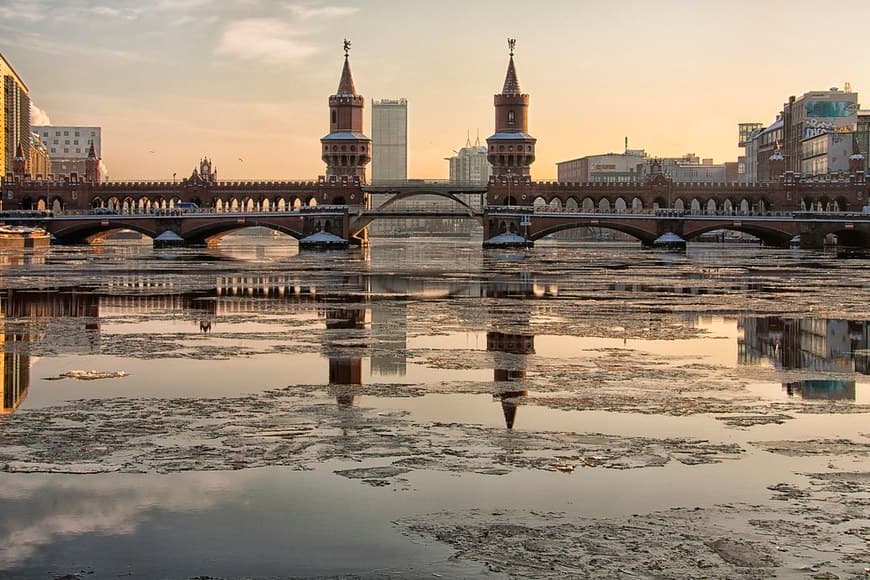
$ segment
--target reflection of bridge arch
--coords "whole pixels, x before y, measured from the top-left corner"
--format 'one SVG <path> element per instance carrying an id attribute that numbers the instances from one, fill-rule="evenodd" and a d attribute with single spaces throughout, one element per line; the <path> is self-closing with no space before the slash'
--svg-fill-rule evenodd
<path id="1" fill-rule="evenodd" d="M 591 227 L 618 231 L 630 235 L 645 244 L 650 244 L 656 239 L 656 235 L 647 231 L 640 227 L 630 225 L 618 222 L 609 222 L 599 223 L 599 220 L 590 218 L 588 219 L 576 219 L 570 222 L 564 222 L 545 227 L 529 235 L 528 240 L 535 241 L 560 231 L 585 227 Z"/>
<path id="2" fill-rule="evenodd" d="M 396 194 L 375 209 L 386 209 L 397 202 L 413 197 L 424 195 L 429 195 L 443 197 L 449 199 L 466 208 L 471 213 L 477 211 L 465 201 L 458 197 L 454 193 L 431 190 L 420 189 L 422 190 L 405 191 Z"/>

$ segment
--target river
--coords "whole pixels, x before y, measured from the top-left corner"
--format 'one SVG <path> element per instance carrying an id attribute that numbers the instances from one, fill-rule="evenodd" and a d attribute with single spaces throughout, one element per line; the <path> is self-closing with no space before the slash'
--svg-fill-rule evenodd
<path id="1" fill-rule="evenodd" d="M 528 250 L 482 250 L 476 240 L 416 238 L 374 241 L 368 248 L 339 252 L 301 252 L 285 237 L 228 236 L 215 248 L 156 249 L 130 241 L 0 254 L 0 306 L 4 343 L 0 459 L 0 578 L 529 577 L 867 578 L 870 556 L 870 260 L 820 252 L 761 248 L 750 244 L 692 244 L 684 255 L 645 250 L 634 244 L 543 242 Z"/>

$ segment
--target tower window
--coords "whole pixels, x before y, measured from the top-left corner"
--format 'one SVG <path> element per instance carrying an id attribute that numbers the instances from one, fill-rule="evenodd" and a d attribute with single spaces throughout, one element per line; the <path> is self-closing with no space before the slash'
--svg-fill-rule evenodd
<path id="1" fill-rule="evenodd" d="M 337 122 L 337 115 L 336 110 L 333 109 L 331 112 L 331 123 L 334 124 Z"/>
<path id="2" fill-rule="evenodd" d="M 508 113 L 507 117 L 507 121 L 510 125 L 515 123 L 515 113 L 513 110 L 509 110 Z"/>

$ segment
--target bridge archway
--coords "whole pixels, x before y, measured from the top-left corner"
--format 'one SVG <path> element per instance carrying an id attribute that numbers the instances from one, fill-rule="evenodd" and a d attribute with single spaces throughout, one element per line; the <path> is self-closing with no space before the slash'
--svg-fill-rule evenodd
<path id="1" fill-rule="evenodd" d="M 738 226 L 731 224 L 706 224 L 693 228 L 689 226 L 685 229 L 682 236 L 685 240 L 690 241 L 697 238 L 703 234 L 714 231 L 724 230 L 725 231 L 734 231 L 749 234 L 759 239 L 766 245 L 782 247 L 788 246 L 789 242 L 795 234 L 794 232 L 782 230 L 762 224 L 749 224 Z"/>
<path id="2" fill-rule="evenodd" d="M 418 190 L 398 193 L 386 201 L 375 209 L 385 209 L 398 202 L 414 197 L 425 195 L 431 195 L 446 198 L 468 209 L 471 214 L 476 210 L 466 202 L 458 197 L 454 194 L 446 192 L 436 191 L 422 189 Z M 512 195 L 506 199 L 506 205 L 517 205 L 517 201 Z"/>
<path id="3" fill-rule="evenodd" d="M 551 235 L 560 231 L 579 228 L 589 228 L 591 227 L 616 231 L 632 236 L 645 245 L 651 244 L 655 240 L 656 235 L 637 227 L 633 227 L 625 224 L 611 223 L 606 224 L 592 223 L 592 220 L 574 220 L 570 222 L 557 224 L 547 227 L 529 235 L 528 239 L 532 241 L 536 241 Z"/>
<path id="4" fill-rule="evenodd" d="M 218 222 L 207 224 L 195 229 L 186 232 L 188 242 L 194 244 L 203 244 L 212 245 L 217 243 L 225 236 L 242 230 L 254 227 L 260 227 L 285 234 L 297 240 L 301 239 L 303 236 L 302 232 L 290 227 L 280 224 L 261 220 L 257 220 L 256 224 L 245 224 Z"/>
<path id="5" fill-rule="evenodd" d="M 83 223 L 70 223 L 61 228 L 53 229 L 52 232 L 61 243 L 75 244 L 79 243 L 96 244 L 100 243 L 110 235 L 125 230 L 133 231 L 153 239 L 157 233 L 147 227 L 134 223 L 118 223 L 106 218 Z"/>

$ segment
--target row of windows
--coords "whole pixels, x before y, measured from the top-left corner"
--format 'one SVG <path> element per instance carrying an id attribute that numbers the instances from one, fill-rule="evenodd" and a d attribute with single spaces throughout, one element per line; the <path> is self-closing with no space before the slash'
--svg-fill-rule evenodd
<path id="1" fill-rule="evenodd" d="M 340 151 L 347 151 L 349 147 L 346 145 L 340 145 Z M 349 149 L 352 153 L 356 151 L 356 145 L 350 145 Z M 361 153 L 366 151 L 366 146 L 361 144 L 360 149 Z M 332 151 L 339 151 L 339 146 L 333 145 L 332 147 Z M 329 151 L 329 145 L 324 145 L 324 151 L 327 152 Z"/>
<path id="2" fill-rule="evenodd" d="M 66 153 L 70 153 L 70 148 L 63 148 L 63 152 Z M 56 148 L 52 147 L 50 150 L 50 153 L 55 153 L 57 152 Z M 82 153 L 82 149 L 80 148 L 76 148 L 75 152 L 78 153 Z"/>
<path id="3" fill-rule="evenodd" d="M 505 146 L 503 145 L 498 145 L 498 152 L 505 152 Z M 523 145 L 517 145 L 515 149 L 519 152 L 523 151 Z M 507 150 L 511 152 L 514 151 L 514 145 L 507 146 Z M 528 145 L 525 150 L 531 153 L 532 149 L 532 145 Z M 495 152 L 495 145 L 490 145 L 490 151 Z"/>
<path id="4" fill-rule="evenodd" d="M 49 131 L 43 131 L 43 137 L 47 139 L 49 136 Z M 63 132 L 63 137 L 67 137 L 70 135 L 68 130 Z M 61 131 L 55 131 L 55 137 L 61 137 Z M 74 131 L 74 137 L 80 137 L 80 131 Z M 90 136 L 95 137 L 97 132 L 94 131 L 90 131 Z"/>

